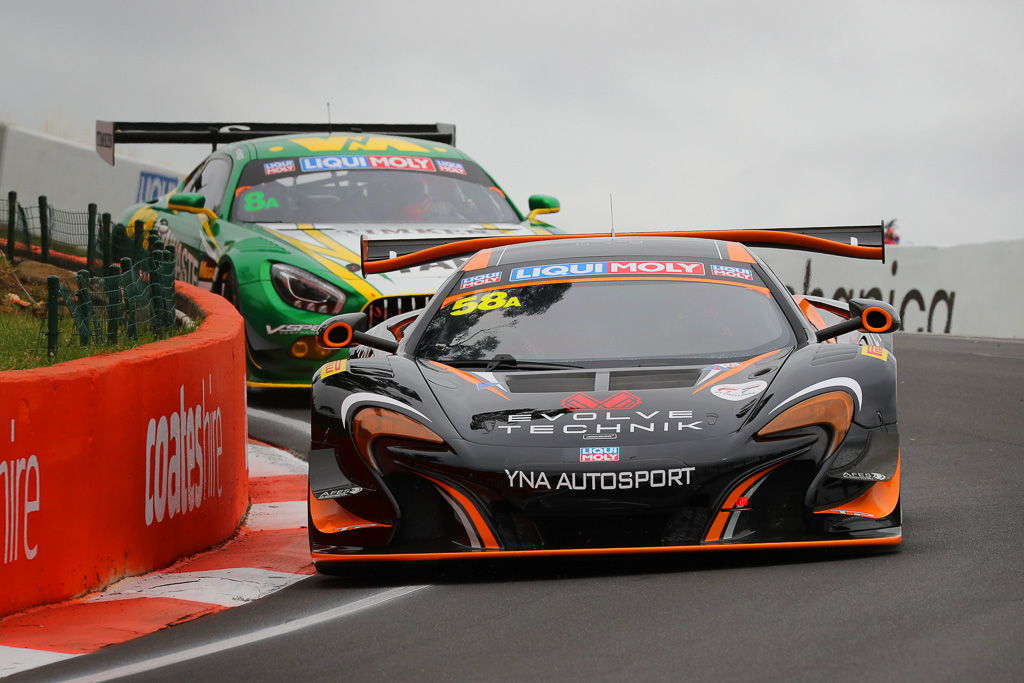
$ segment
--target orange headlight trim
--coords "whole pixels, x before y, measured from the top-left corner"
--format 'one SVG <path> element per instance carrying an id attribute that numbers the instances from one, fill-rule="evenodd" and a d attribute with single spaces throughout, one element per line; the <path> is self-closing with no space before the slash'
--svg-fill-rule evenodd
<path id="1" fill-rule="evenodd" d="M 827 427 L 833 432 L 828 454 L 833 453 L 844 438 L 850 427 L 854 411 L 853 399 L 845 392 L 837 391 L 816 396 L 795 405 L 776 417 L 758 432 L 756 436 L 769 436 L 806 426 L 819 425 Z"/>

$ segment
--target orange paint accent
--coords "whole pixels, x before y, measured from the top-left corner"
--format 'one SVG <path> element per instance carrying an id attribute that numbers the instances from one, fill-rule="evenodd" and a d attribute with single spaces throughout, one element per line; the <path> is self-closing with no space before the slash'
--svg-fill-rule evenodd
<path id="1" fill-rule="evenodd" d="M 379 472 L 381 471 L 372 454 L 372 443 L 379 437 L 398 436 L 435 444 L 443 444 L 443 439 L 417 421 L 402 414 L 376 406 L 369 406 L 361 409 L 354 414 L 352 421 L 352 434 L 359 453 L 369 466 Z"/>
<path id="2" fill-rule="evenodd" d="M 443 553 L 401 554 L 338 555 L 312 553 L 312 561 L 324 563 L 371 562 L 432 560 L 487 559 L 527 557 L 587 556 L 615 554 L 630 555 L 642 555 L 668 553 L 773 550 L 785 549 L 790 550 L 830 547 L 863 547 L 900 545 L 902 535 L 872 539 L 852 539 L 759 543 L 737 543 L 679 546 L 533 550 L 519 551 L 490 551 Z"/>
<path id="3" fill-rule="evenodd" d="M 323 500 L 317 500 L 307 488 L 310 515 L 315 528 L 322 533 L 333 533 L 353 527 L 390 527 L 390 524 L 383 524 L 364 519 L 353 514 L 333 499 Z"/>
<path id="4" fill-rule="evenodd" d="M 764 287 L 731 281 L 692 277 L 654 276 L 631 276 L 593 277 L 583 277 L 560 279 L 539 280 L 521 283 L 512 283 L 474 290 L 473 295 L 490 291 L 511 289 L 541 284 L 571 283 L 578 282 L 633 281 L 644 281 L 661 280 L 685 282 L 699 282 L 742 287 L 755 291 L 765 296 L 770 296 L 769 290 Z M 455 300 L 469 295 L 465 293 L 449 295 L 442 303 L 443 308 Z"/>
<path id="5" fill-rule="evenodd" d="M 418 318 L 410 318 L 388 326 L 388 330 L 395 336 L 396 341 L 401 341 L 404 336 L 406 328 Z"/>
<path id="6" fill-rule="evenodd" d="M 119 579 L 169 565 L 181 556 L 199 552 L 230 538 L 249 504 L 246 453 L 244 334 L 242 317 L 225 298 L 177 281 L 175 290 L 203 310 L 202 322 L 195 331 L 126 350 L 28 370 L 0 372 L 0 416 L 4 416 L 3 452 L 0 456 L 0 490 L 12 485 L 11 465 L 18 483 L 17 493 L 7 497 L 8 544 L 0 556 L 0 586 L 17 588 L 0 589 L 0 615 L 79 595 Z M 171 435 L 181 419 L 195 418 L 197 404 L 207 428 L 195 431 L 206 455 L 209 444 L 216 448 L 216 479 L 208 459 L 203 471 L 183 457 L 188 437 L 176 441 Z M 152 464 L 162 462 L 179 467 L 170 485 L 203 486 L 201 504 L 177 509 L 170 517 L 171 497 L 157 502 L 153 485 L 166 486 Z M 155 500 L 149 525 L 145 513 L 146 499 Z M 167 435 L 167 451 L 160 447 L 159 423 Z M 4 495 L 0 492 L 0 518 L 4 517 Z M 147 458 L 150 465 L 147 488 Z"/>
<path id="7" fill-rule="evenodd" d="M 824 329 L 826 324 L 817 307 L 802 296 L 796 295 L 792 295 L 804 315 L 813 326 L 818 330 Z M 835 338 L 829 338 L 826 343 L 836 344 L 837 342 Z"/>
<path id="8" fill-rule="evenodd" d="M 891 328 L 892 322 L 892 317 L 888 311 L 879 307 L 868 307 L 862 313 L 862 326 L 864 330 L 874 333 L 885 333 Z M 883 314 L 887 322 L 881 326 L 877 327 L 868 326 L 866 320 L 868 313 L 878 312 Z"/>
<path id="9" fill-rule="evenodd" d="M 898 459 L 895 475 L 890 480 L 875 483 L 863 494 L 856 499 L 837 508 L 816 512 L 816 514 L 845 514 L 875 518 L 882 518 L 892 514 L 898 504 L 900 496 L 900 478 L 901 464 Z"/>
<path id="10" fill-rule="evenodd" d="M 825 425 L 832 429 L 832 438 L 828 454 L 833 453 L 844 438 L 849 429 L 854 412 L 853 400 L 847 392 L 837 391 L 820 395 L 803 401 L 787 409 L 758 431 L 757 437 L 767 436 L 811 425 Z"/>
<path id="11" fill-rule="evenodd" d="M 777 349 L 751 358 L 737 366 L 714 375 L 692 391 L 691 395 L 695 394 L 707 387 L 720 381 L 736 374 L 764 359 L 779 353 L 783 349 Z"/>
<path id="12" fill-rule="evenodd" d="M 759 480 L 784 463 L 780 462 L 751 476 L 744 480 L 730 491 L 722 505 L 704 541 L 709 542 L 718 541 L 725 526 L 732 508 L 736 507 L 736 500 Z"/>
<path id="13" fill-rule="evenodd" d="M 443 489 L 457 501 L 469 516 L 486 549 L 496 549 L 500 547 L 487 522 L 472 501 L 463 493 L 451 486 L 435 478 L 419 473 L 424 477 Z"/>
<path id="14" fill-rule="evenodd" d="M 736 262 L 755 263 L 755 260 L 745 246 L 736 242 L 727 242 L 728 252 L 728 259 Z"/>
<path id="15" fill-rule="evenodd" d="M 465 265 L 463 269 L 468 272 L 485 268 L 488 266 L 492 253 L 492 249 L 484 249 L 473 256 Z"/>
<path id="16" fill-rule="evenodd" d="M 813 251 L 851 257 L 879 260 L 883 259 L 883 248 L 849 245 L 815 237 L 782 231 L 750 230 L 709 230 L 705 231 L 686 231 L 619 233 L 618 237 L 680 237 L 710 239 L 767 245 L 783 245 Z M 371 262 L 366 262 L 364 249 L 363 269 L 365 273 L 379 273 L 411 267 L 426 262 L 448 259 L 483 249 L 537 241 L 590 238 L 608 238 L 608 233 L 594 234 L 528 235 L 483 238 L 463 240 L 433 247 L 390 259 Z"/>
<path id="17" fill-rule="evenodd" d="M 483 381 L 470 374 L 458 369 L 436 361 L 427 361 L 432 365 L 438 368 L 452 373 L 470 383 L 477 385 Z M 511 398 L 499 390 L 495 387 L 487 387 L 487 390 L 511 402 Z"/>

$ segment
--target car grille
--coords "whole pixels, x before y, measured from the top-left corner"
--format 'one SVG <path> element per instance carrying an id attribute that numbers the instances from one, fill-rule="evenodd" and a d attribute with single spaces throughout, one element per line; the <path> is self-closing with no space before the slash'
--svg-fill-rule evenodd
<path id="1" fill-rule="evenodd" d="M 367 303 L 363 310 L 367 314 L 369 326 L 374 326 L 393 316 L 423 308 L 433 294 L 416 294 L 412 295 L 391 296 L 374 299 Z"/>

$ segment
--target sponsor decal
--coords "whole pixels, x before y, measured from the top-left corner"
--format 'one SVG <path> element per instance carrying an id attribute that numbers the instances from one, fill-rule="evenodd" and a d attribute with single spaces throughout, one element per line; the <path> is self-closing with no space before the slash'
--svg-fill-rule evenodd
<path id="1" fill-rule="evenodd" d="M 750 382 L 739 384 L 720 384 L 711 388 L 711 393 L 717 397 L 732 401 L 741 401 L 749 399 L 763 392 L 767 386 L 766 382 L 762 380 L 755 380 Z"/>
<path id="2" fill-rule="evenodd" d="M 445 172 L 466 175 L 467 171 L 462 163 L 440 159 L 436 161 L 438 170 Z"/>
<path id="3" fill-rule="evenodd" d="M 875 472 L 842 472 L 842 479 L 847 479 L 871 481 L 884 481 L 886 478 L 884 474 Z"/>
<path id="4" fill-rule="evenodd" d="M 325 500 L 332 499 L 354 495 L 363 491 L 363 488 L 355 485 L 338 488 L 317 493 L 315 497 L 319 500 Z"/>
<path id="5" fill-rule="evenodd" d="M 320 368 L 320 380 L 324 379 L 334 374 L 337 374 L 346 370 L 347 368 L 347 362 L 346 358 L 341 360 L 331 361 L 327 363 Z"/>
<path id="6" fill-rule="evenodd" d="M 478 295 L 470 295 L 459 299 L 455 301 L 450 312 L 452 316 L 465 315 L 474 311 L 485 311 L 500 308 L 522 306 L 518 297 L 508 297 L 507 292 L 500 291 L 486 293 L 478 299 Z"/>
<path id="7" fill-rule="evenodd" d="M 320 325 L 310 324 L 284 324 L 275 326 L 265 325 L 267 335 L 278 334 L 316 334 Z"/>
<path id="8" fill-rule="evenodd" d="M 863 345 L 860 352 L 862 355 L 878 359 L 884 361 L 888 360 L 889 352 L 883 347 L 877 346 Z"/>
<path id="9" fill-rule="evenodd" d="M 513 470 L 503 470 L 508 478 L 510 487 L 539 490 L 575 490 L 579 491 L 622 490 L 686 486 L 691 484 L 691 474 L 695 471 L 695 467 L 683 467 L 666 469 L 594 473 L 554 473 Z"/>
<path id="10" fill-rule="evenodd" d="M 176 278 L 193 285 L 197 284 L 202 276 L 202 271 L 199 261 L 188 248 L 184 247 L 171 230 L 165 220 L 161 220 L 156 226 L 158 235 L 163 243 L 174 248 L 175 256 L 175 274 Z M 212 279 L 212 275 L 208 279 Z"/>
<path id="11" fill-rule="evenodd" d="M 744 268 L 722 265 L 711 265 L 711 274 L 714 276 L 721 276 L 737 278 L 748 280 L 753 280 L 753 275 L 751 270 Z"/>
<path id="12" fill-rule="evenodd" d="M 177 177 L 164 175 L 156 173 L 141 171 L 139 175 L 137 190 L 136 202 L 150 201 L 170 192 L 176 188 L 179 182 Z"/>
<path id="13" fill-rule="evenodd" d="M 514 282 L 546 278 L 561 278 L 594 275 L 619 275 L 624 274 L 647 275 L 651 274 L 662 275 L 705 275 L 704 263 L 694 262 L 664 261 L 613 261 L 611 262 L 588 262 L 521 267 L 513 269 L 510 276 L 510 281 Z"/>
<path id="14" fill-rule="evenodd" d="M 436 168 L 433 159 L 426 157 L 387 156 L 365 156 L 348 155 L 344 156 L 332 156 L 306 157 L 300 158 L 301 171 L 310 172 L 332 170 L 372 169 L 405 170 L 435 172 Z"/>
<path id="15" fill-rule="evenodd" d="M 5 460 L 0 459 L 0 512 L 3 516 L 4 521 L 3 525 L 2 564 L 8 564 L 20 560 L 22 555 L 27 560 L 33 560 L 39 551 L 38 543 L 30 546 L 30 539 L 38 540 L 36 534 L 30 534 L 30 515 L 41 510 L 41 469 L 37 456 L 33 454 L 28 457 L 18 457 Z M 10 443 L 16 443 L 16 420 L 10 419 Z"/>
<path id="16" fill-rule="evenodd" d="M 207 258 L 200 264 L 198 276 L 200 280 L 207 281 L 212 281 L 216 271 L 216 265 L 213 259 Z"/>
<path id="17" fill-rule="evenodd" d="M 623 433 L 668 433 L 703 430 L 703 420 L 693 420 L 693 411 L 687 410 L 595 410 L 573 409 L 574 410 L 538 411 L 508 414 L 505 420 L 487 420 L 472 428 L 511 434 L 549 435 L 563 434 L 589 438 L 611 438 Z"/>
<path id="18" fill-rule="evenodd" d="M 460 289 L 464 289 L 485 284 L 491 284 L 499 282 L 501 278 L 501 271 L 484 274 L 479 274 L 465 278 L 460 282 Z"/>
<path id="19" fill-rule="evenodd" d="M 599 408 L 618 409 L 632 409 L 642 404 L 642 400 L 633 393 L 626 391 L 621 391 L 601 401 L 585 393 L 576 393 L 568 397 L 561 402 L 562 406 L 570 411 L 585 410 L 591 410 Z"/>
<path id="20" fill-rule="evenodd" d="M 579 450 L 579 462 L 618 462 L 620 454 L 618 447 L 581 447 Z"/>
<path id="21" fill-rule="evenodd" d="M 212 376 L 202 381 L 200 396 L 192 403 L 186 403 L 184 385 L 179 388 L 179 405 L 177 410 L 167 415 L 151 418 L 146 429 L 145 452 L 145 522 L 147 526 L 198 510 L 208 499 L 221 496 L 220 459 L 223 453 L 223 431 L 221 407 L 207 406 L 208 387 L 212 391 Z"/>
<path id="22" fill-rule="evenodd" d="M 266 175 L 272 175 L 289 172 L 294 172 L 296 167 L 293 159 L 289 159 L 287 160 L 281 160 L 272 162 L 264 163 L 264 171 Z"/>
<path id="23" fill-rule="evenodd" d="M 257 212 L 273 208 L 280 208 L 280 204 L 276 198 L 272 197 L 267 198 L 262 191 L 253 191 L 246 193 L 243 197 L 243 209 L 248 212 Z"/>
<path id="24" fill-rule="evenodd" d="M 733 363 L 714 364 L 714 365 L 707 366 L 701 370 L 701 374 L 696 384 L 702 384 L 706 381 L 717 375 L 723 371 L 732 368 L 740 366 L 740 363 L 733 362 Z"/>

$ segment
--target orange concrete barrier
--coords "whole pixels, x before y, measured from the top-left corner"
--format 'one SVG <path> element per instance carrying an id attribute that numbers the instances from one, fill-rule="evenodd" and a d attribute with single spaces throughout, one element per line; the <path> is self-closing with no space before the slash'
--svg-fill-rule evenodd
<path id="1" fill-rule="evenodd" d="M 220 543 L 234 532 L 247 506 L 244 338 L 242 319 L 231 305 L 218 296 L 178 281 L 176 290 L 207 316 L 195 332 L 119 353 L 77 360 L 46 368 L 0 372 L 0 615 L 82 594 L 125 576 L 163 567 L 180 557 Z"/>

